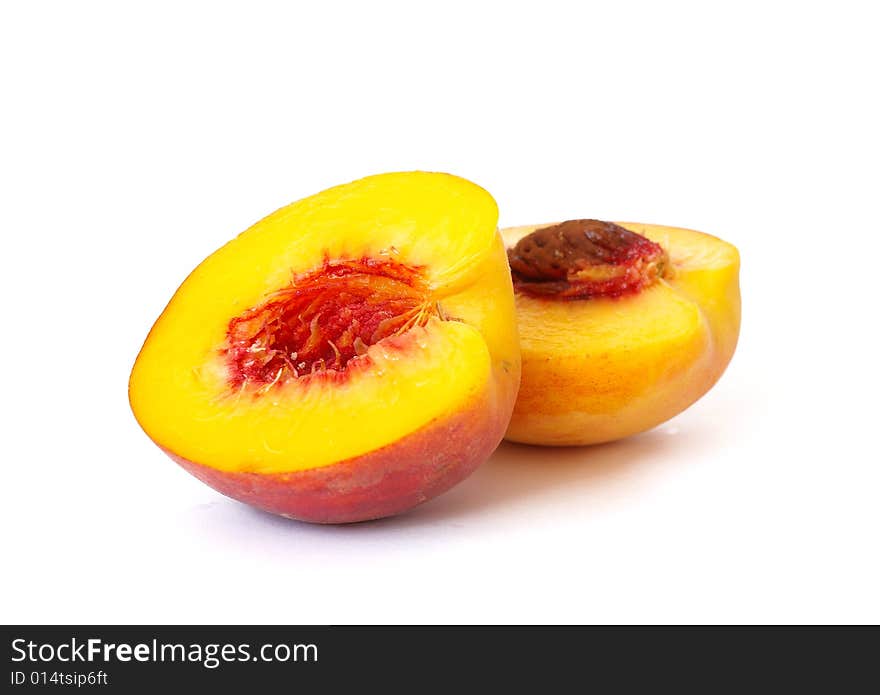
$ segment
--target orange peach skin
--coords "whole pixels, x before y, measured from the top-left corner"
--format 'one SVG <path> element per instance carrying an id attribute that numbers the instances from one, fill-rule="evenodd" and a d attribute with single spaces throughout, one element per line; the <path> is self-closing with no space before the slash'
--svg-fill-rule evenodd
<path id="1" fill-rule="evenodd" d="M 165 453 L 195 477 L 227 496 L 265 511 L 303 521 L 327 524 L 349 523 L 386 517 L 406 511 L 448 490 L 471 474 L 494 450 L 502 439 L 512 408 L 512 401 L 507 405 L 493 403 L 488 390 L 468 408 L 436 421 L 390 445 L 332 465 L 286 473 L 267 474 L 223 471 L 187 460 L 165 449 Z"/>

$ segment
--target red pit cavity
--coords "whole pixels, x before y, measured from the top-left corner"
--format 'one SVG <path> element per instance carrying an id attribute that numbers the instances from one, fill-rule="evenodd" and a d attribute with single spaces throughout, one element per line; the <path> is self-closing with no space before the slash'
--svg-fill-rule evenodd
<path id="1" fill-rule="evenodd" d="M 229 323 L 225 351 L 230 385 L 237 390 L 249 385 L 264 389 L 293 379 L 311 377 L 318 374 L 341 376 L 352 361 L 366 363 L 367 348 L 385 338 L 402 333 L 415 326 L 424 325 L 436 312 L 429 300 L 419 269 L 386 260 L 362 259 L 355 261 L 326 261 L 321 269 L 295 278 L 291 285 L 272 294 L 267 301 L 232 319 Z"/>
<path id="2" fill-rule="evenodd" d="M 563 299 L 587 299 L 601 297 L 618 297 L 639 292 L 662 277 L 668 265 L 668 257 L 661 246 L 642 236 L 613 223 L 596 220 L 571 220 L 552 226 L 539 229 L 522 238 L 508 253 L 515 290 L 536 297 Z"/>

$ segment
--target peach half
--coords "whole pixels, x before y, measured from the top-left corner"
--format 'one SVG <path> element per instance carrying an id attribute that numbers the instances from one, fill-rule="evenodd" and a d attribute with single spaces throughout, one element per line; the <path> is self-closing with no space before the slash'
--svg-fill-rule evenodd
<path id="1" fill-rule="evenodd" d="M 151 330 L 133 368 L 128 389 L 133 413 L 149 437 L 187 471 L 225 495 L 262 509 L 296 519 L 324 523 L 354 522 L 397 514 L 447 490 L 470 474 L 498 445 L 508 423 L 519 384 L 520 363 L 511 280 L 503 245 L 497 230 L 497 206 L 489 194 L 471 182 L 447 174 L 412 172 L 377 175 L 324 191 L 276 211 L 209 256 L 185 280 Z"/>
<path id="2" fill-rule="evenodd" d="M 586 445 L 616 440 L 654 427 L 684 410 L 709 390 L 723 373 L 735 350 L 740 327 L 739 256 L 735 247 L 710 235 L 686 229 L 637 223 L 611 223 L 594 220 L 572 220 L 560 223 L 502 229 L 513 276 L 522 353 L 522 384 L 506 437 L 515 442 L 545 445 Z"/>

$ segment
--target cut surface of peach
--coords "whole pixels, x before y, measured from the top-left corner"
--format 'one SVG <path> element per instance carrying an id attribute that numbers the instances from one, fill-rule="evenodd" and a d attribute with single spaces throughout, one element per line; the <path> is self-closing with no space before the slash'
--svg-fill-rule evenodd
<path id="1" fill-rule="evenodd" d="M 511 283 L 502 242 L 496 230 L 497 208 L 487 192 L 464 179 L 445 174 L 407 172 L 370 177 L 325 191 L 278 210 L 212 254 L 190 274 L 154 325 L 133 368 L 129 390 L 132 409 L 147 434 L 185 468 L 224 493 L 258 507 L 296 518 L 322 522 L 355 521 L 397 513 L 447 489 L 471 472 L 494 449 L 503 434 L 516 395 L 520 369 Z"/>
<path id="2" fill-rule="evenodd" d="M 576 445 L 608 442 L 652 428 L 682 411 L 707 392 L 722 374 L 734 353 L 740 326 L 739 257 L 736 247 L 707 234 L 687 229 L 636 223 L 594 223 L 595 241 L 602 243 L 603 234 L 619 245 L 607 243 L 592 254 L 552 246 L 584 232 L 584 220 L 564 224 L 534 225 L 501 230 L 512 260 L 523 364 L 522 384 L 506 438 L 518 442 L 549 445 Z M 643 241 L 619 233 L 619 228 L 637 234 Z"/>

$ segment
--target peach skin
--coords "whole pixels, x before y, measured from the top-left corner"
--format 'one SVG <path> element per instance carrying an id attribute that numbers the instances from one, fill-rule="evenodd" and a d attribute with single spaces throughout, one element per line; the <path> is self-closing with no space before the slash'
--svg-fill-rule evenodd
<path id="1" fill-rule="evenodd" d="M 446 173 L 406 172 L 373 176 L 325 191 L 276 211 L 209 256 L 185 280 L 151 330 L 133 368 L 129 385 L 130 406 L 149 437 L 185 469 L 222 493 L 256 507 L 295 519 L 324 523 L 354 522 L 397 514 L 439 494 L 463 479 L 489 456 L 504 435 L 519 385 L 520 361 L 511 278 L 497 224 L 497 207 L 489 194 L 474 184 Z"/>
<path id="2" fill-rule="evenodd" d="M 514 283 L 522 354 L 522 384 L 506 437 L 515 442 L 545 445 L 585 445 L 612 441 L 652 428 L 686 409 L 717 382 L 734 354 L 740 326 L 739 257 L 736 247 L 712 236 L 692 230 L 637 223 L 611 223 L 594 220 L 573 220 L 562 223 L 502 229 Z"/>

